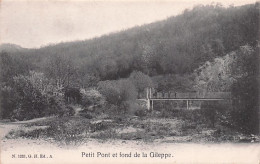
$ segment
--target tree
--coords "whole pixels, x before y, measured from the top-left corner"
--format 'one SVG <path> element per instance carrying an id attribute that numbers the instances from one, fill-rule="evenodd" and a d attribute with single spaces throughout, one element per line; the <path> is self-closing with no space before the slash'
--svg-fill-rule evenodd
<path id="1" fill-rule="evenodd" d="M 259 83 L 258 79 L 259 73 L 259 46 L 255 48 L 251 47 L 247 45 L 243 46 L 236 52 L 239 58 L 235 64 L 234 62 L 233 69 L 234 73 L 238 73 L 238 70 L 242 72 L 237 78 L 236 82 L 232 86 L 232 94 L 234 98 L 233 103 L 234 108 L 232 112 L 232 117 L 236 128 L 240 130 L 245 133 L 259 134 Z"/>
<path id="2" fill-rule="evenodd" d="M 33 86 L 33 85 L 28 77 L 28 76 L 19 75 L 19 76 L 14 77 L 14 81 L 15 83 L 14 87 L 16 91 L 18 94 L 17 105 L 15 110 L 14 111 L 13 116 L 18 119 L 30 119 L 39 117 L 44 116 L 44 110 L 46 107 L 46 100 L 45 98 L 37 88 Z"/>
<path id="3" fill-rule="evenodd" d="M 20 120 L 29 119 L 46 116 L 60 114 L 69 114 L 69 112 L 61 98 L 62 97 L 56 96 L 54 93 L 58 90 L 51 86 L 47 78 L 40 72 L 30 71 L 29 75 L 18 75 L 13 77 L 13 82 L 11 86 L 1 86 L 1 117 L 3 118 L 16 119 Z"/>
<path id="4" fill-rule="evenodd" d="M 55 55 L 55 56 L 49 58 L 48 68 L 47 66 L 45 70 L 47 77 L 48 77 L 54 81 L 54 84 L 52 85 L 56 85 L 58 88 L 69 87 L 76 85 L 78 85 L 74 83 L 75 79 L 77 79 L 77 70 L 73 63 L 71 59 L 64 56 L 59 55 Z"/>
<path id="5" fill-rule="evenodd" d="M 210 122 L 210 126 L 215 128 L 218 121 L 222 121 L 223 116 L 227 117 L 226 116 L 227 114 L 229 109 L 224 103 L 220 102 L 210 102 L 204 101 L 206 102 L 202 102 L 201 108 L 201 112 L 204 117 Z"/>
<path id="6" fill-rule="evenodd" d="M 27 77 L 29 81 L 33 86 L 35 88 L 41 92 L 41 94 L 47 94 L 48 92 L 52 92 L 55 91 L 51 89 L 50 84 L 51 86 L 49 79 L 46 78 L 44 74 L 45 73 L 33 71 L 30 71 L 28 76 Z"/>
<path id="7" fill-rule="evenodd" d="M 13 82 L 13 77 L 18 75 L 20 74 L 24 75 L 28 75 L 29 72 L 33 67 L 32 63 L 30 63 L 25 59 L 23 55 L 17 56 L 12 56 L 9 54 L 5 52 L 1 52 L 0 55 L 0 71 L 1 75 L 0 82 L 4 85 L 11 85 Z"/>
<path id="8" fill-rule="evenodd" d="M 135 87 L 132 83 L 132 82 L 127 79 L 119 79 L 121 80 L 111 81 L 102 81 L 98 83 L 98 87 L 100 91 L 101 94 L 105 97 L 107 102 L 110 104 L 117 106 L 120 110 L 120 108 L 124 110 L 122 111 L 126 111 L 128 108 L 128 107 L 127 103 L 136 99 L 137 97 L 137 92 Z"/>
<path id="9" fill-rule="evenodd" d="M 89 88 L 87 89 L 81 89 L 82 99 L 81 103 L 85 108 L 87 107 L 91 107 L 92 109 L 96 107 L 102 107 L 105 103 L 105 98 L 97 89 Z"/>
<path id="10" fill-rule="evenodd" d="M 15 64 L 13 60 L 6 52 L 2 52 L 0 55 L 1 69 L 0 68 L 1 74 L 1 83 L 10 83 L 12 80 L 13 76 L 17 75 L 16 69 L 15 68 Z"/>
<path id="11" fill-rule="evenodd" d="M 19 96 L 15 89 L 11 88 L 13 87 L 6 86 L 5 87 L 1 87 L 1 97 L 0 105 L 1 103 L 0 109 L 1 107 L 0 114 L 1 118 L 6 118 L 4 119 L 11 118 L 12 114 L 13 114 L 15 109 L 16 109 L 18 104 Z"/>
<path id="12" fill-rule="evenodd" d="M 207 62 L 194 71 L 195 76 L 196 75 L 194 88 L 198 91 L 206 92 L 211 91 L 215 92 L 220 91 L 230 91 L 231 87 L 231 86 L 236 79 L 236 75 L 232 73 L 232 67 L 233 63 L 237 61 L 237 56 L 235 52 L 230 53 L 226 55 L 227 56 L 215 58 L 212 62 L 207 61 Z"/>
<path id="13" fill-rule="evenodd" d="M 82 88 L 92 87 L 96 87 L 98 82 L 100 81 L 99 77 L 96 76 L 91 73 L 88 73 L 84 75 L 79 78 L 80 79 L 80 83 Z"/>
<path id="14" fill-rule="evenodd" d="M 118 69 L 117 64 L 115 60 L 111 58 L 107 58 L 103 60 L 101 60 L 98 62 L 99 68 L 98 68 L 100 76 L 103 79 L 114 79 L 116 74 L 117 74 Z"/>
<path id="15" fill-rule="evenodd" d="M 139 71 L 137 71 L 139 72 L 135 71 L 131 73 L 129 79 L 134 85 L 136 88 L 138 92 L 143 92 L 145 88 L 149 87 L 153 87 L 153 83 L 150 77 L 147 75 Z"/>
<path id="16" fill-rule="evenodd" d="M 80 103 L 82 99 L 82 94 L 80 93 L 80 89 L 78 88 L 73 88 L 67 87 L 65 88 L 64 89 L 64 97 L 67 103 Z"/>
<path id="17" fill-rule="evenodd" d="M 152 80 L 153 78 L 155 88 L 159 91 L 168 92 L 168 91 L 181 92 L 187 92 L 194 91 L 193 87 L 194 83 L 194 79 L 193 75 L 185 74 L 186 75 L 174 74 L 170 74 L 168 75 L 163 75 L 152 77 Z"/>
<path id="18" fill-rule="evenodd" d="M 258 108 L 259 110 L 258 101 L 259 96 L 258 89 L 258 78 L 257 80 L 258 72 L 258 59 L 259 59 L 258 55 L 259 47 L 255 48 L 248 45 L 245 45 L 227 55 L 223 57 L 216 58 L 213 62 L 207 62 L 194 72 L 198 75 L 195 80 L 195 88 L 199 91 L 231 91 L 233 99 L 233 108 L 231 112 L 231 120 L 229 120 L 234 127 L 245 133 L 259 133 L 259 119 Z M 218 106 L 207 105 L 205 108 L 218 108 Z M 208 115 L 213 117 L 209 118 L 214 121 L 216 116 Z"/>

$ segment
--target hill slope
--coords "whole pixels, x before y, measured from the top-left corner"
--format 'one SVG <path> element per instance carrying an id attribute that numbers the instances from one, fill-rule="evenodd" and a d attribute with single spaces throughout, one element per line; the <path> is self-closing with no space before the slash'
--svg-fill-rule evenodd
<path id="1" fill-rule="evenodd" d="M 0 47 L 0 53 L 1 51 L 10 52 L 19 52 L 23 50 L 23 48 L 21 46 L 13 44 L 5 43 L 7 44 L 1 44 Z"/>
<path id="2" fill-rule="evenodd" d="M 244 6 L 225 8 L 218 5 L 198 6 L 190 10 L 185 10 L 182 14 L 163 21 L 157 22 L 116 33 L 89 40 L 64 43 L 45 47 L 28 51 L 21 51 L 13 54 L 26 54 L 27 58 L 32 55 L 30 59 L 40 70 L 44 70 L 48 62 L 57 56 L 62 56 L 68 58 L 72 63 L 83 75 L 90 74 L 99 78 L 102 80 L 126 77 L 134 70 L 141 71 L 152 76 L 163 74 L 181 74 L 190 73 L 206 61 L 212 60 L 216 57 L 221 56 L 231 51 L 238 49 L 240 46 L 248 44 L 251 46 L 255 46 L 257 42 L 259 34 L 259 3 Z"/>

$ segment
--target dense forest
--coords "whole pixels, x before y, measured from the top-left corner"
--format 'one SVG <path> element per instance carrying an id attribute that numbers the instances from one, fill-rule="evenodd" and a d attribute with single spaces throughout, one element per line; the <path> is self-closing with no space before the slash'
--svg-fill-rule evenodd
<path id="1" fill-rule="evenodd" d="M 160 91 L 174 90 L 179 92 L 198 91 L 231 91 L 234 99 L 232 109 L 223 113 L 229 126 L 233 126 L 244 133 L 259 133 L 258 92 L 258 83 L 259 29 L 259 3 L 238 7 L 230 6 L 225 8 L 219 4 L 209 5 L 199 5 L 190 10 L 185 10 L 182 14 L 157 22 L 106 35 L 88 40 L 62 43 L 47 46 L 37 49 L 26 49 L 12 44 L 0 45 L 1 55 L 1 117 L 22 120 L 51 115 L 73 115 L 73 111 L 69 105 L 71 102 L 68 98 L 72 92 L 74 103 L 80 104 L 86 109 L 90 107 L 103 108 L 119 113 L 133 110 L 140 115 L 142 108 L 134 102 L 140 92 L 147 87 L 153 87 Z M 205 108 L 211 108 L 208 103 Z"/>

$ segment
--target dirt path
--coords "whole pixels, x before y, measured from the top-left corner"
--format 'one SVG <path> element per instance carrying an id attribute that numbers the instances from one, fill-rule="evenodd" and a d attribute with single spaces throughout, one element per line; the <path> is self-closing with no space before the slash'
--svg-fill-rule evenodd
<path id="1" fill-rule="evenodd" d="M 5 124 L 1 123 L 0 124 L 0 138 L 3 139 L 11 130 L 15 130 L 19 129 L 19 126 L 21 125 L 17 124 L 9 124 L 3 123 Z"/>
<path id="2" fill-rule="evenodd" d="M 11 122 L 0 122 L 0 139 L 3 139 L 9 132 L 13 130 L 24 129 L 24 125 L 30 123 L 38 122 L 40 121 L 54 119 L 54 117 L 44 117 L 42 118 L 37 118 L 30 120 L 23 121 Z M 25 129 L 29 130 L 31 129 L 31 130 L 35 129 L 35 127 L 31 127 L 29 128 L 29 127 Z"/>

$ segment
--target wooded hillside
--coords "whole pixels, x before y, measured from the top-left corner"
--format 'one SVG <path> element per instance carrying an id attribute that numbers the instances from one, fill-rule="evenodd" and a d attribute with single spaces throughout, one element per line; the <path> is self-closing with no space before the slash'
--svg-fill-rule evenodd
<path id="1" fill-rule="evenodd" d="M 90 75 L 102 80 L 115 79 L 127 77 L 135 70 L 141 71 L 151 76 L 163 74 L 181 74 L 190 73 L 200 65 L 207 61 L 226 54 L 239 48 L 239 47 L 247 44 L 253 47 L 256 45 L 259 34 L 259 3 L 240 7 L 231 7 L 225 8 L 220 5 L 197 6 L 191 10 L 186 10 L 179 16 L 171 17 L 166 20 L 134 28 L 117 33 L 107 35 L 89 40 L 64 43 L 49 46 L 38 49 L 15 53 L 20 55 L 23 54 L 29 57 L 33 64 L 42 71 L 47 66 L 49 61 L 61 56 L 68 58 L 76 69 L 81 73 L 80 77 Z"/>

